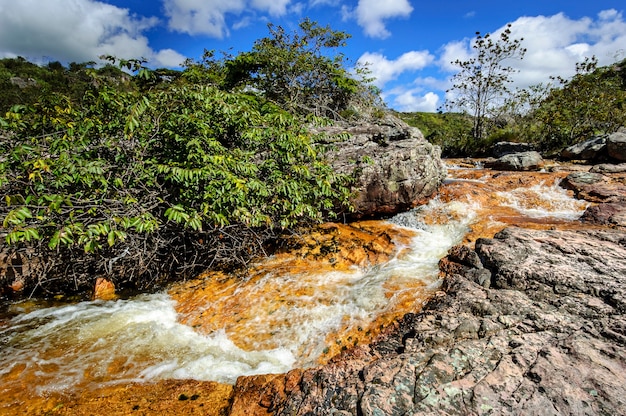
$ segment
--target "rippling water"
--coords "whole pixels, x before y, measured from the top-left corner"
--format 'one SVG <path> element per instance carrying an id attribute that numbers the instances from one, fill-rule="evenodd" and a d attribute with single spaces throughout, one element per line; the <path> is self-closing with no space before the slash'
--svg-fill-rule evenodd
<path id="1" fill-rule="evenodd" d="M 342 333 L 356 325 L 366 327 L 381 315 L 406 305 L 408 298 L 420 299 L 419 291 L 432 291 L 438 288 L 438 262 L 450 247 L 461 242 L 473 223 L 480 206 L 469 197 L 464 201 L 442 202 L 435 198 L 428 205 L 390 219 L 391 223 L 414 230 L 415 236 L 407 247 L 401 247 L 397 255 L 385 264 L 342 272 L 317 273 L 313 270 L 299 275 L 269 274 L 253 282 L 242 281 L 241 287 L 232 287 L 223 297 L 232 296 L 231 302 L 263 302 L 254 295 L 256 287 L 260 293 L 270 283 L 278 293 L 289 287 L 291 295 L 284 295 L 279 307 L 266 308 L 265 312 L 255 312 L 243 322 L 235 322 L 242 331 L 246 331 L 247 342 L 237 344 L 223 327 L 206 334 L 182 323 L 174 301 L 167 293 L 139 296 L 129 300 L 83 302 L 77 304 L 38 308 L 18 314 L 0 326 L 0 392 L 29 386 L 41 393 L 48 391 L 64 391 L 96 385 L 171 378 L 209 380 L 232 383 L 241 375 L 284 372 L 296 367 L 312 365 L 328 350 L 328 333 Z M 578 218 L 585 207 L 554 186 L 543 184 L 499 193 L 494 201 L 527 216 L 550 216 L 569 219 Z M 244 318 L 225 316 L 234 321 Z M 12 310 L 19 310 L 20 305 L 14 305 Z"/>

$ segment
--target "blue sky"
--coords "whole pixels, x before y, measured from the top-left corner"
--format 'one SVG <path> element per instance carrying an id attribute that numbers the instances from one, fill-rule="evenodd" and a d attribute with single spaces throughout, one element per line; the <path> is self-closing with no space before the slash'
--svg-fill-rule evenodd
<path id="1" fill-rule="evenodd" d="M 22 56 L 36 62 L 53 60 L 82 62 L 96 60 L 101 54 L 111 54 L 123 58 L 146 57 L 153 66 L 177 67 L 186 58 L 200 58 L 204 49 L 235 53 L 250 50 L 254 40 L 268 35 L 267 22 L 279 25 L 290 31 L 305 17 L 352 35 L 347 47 L 342 50 L 350 61 L 368 63 L 388 106 L 400 111 L 435 111 L 444 103 L 451 76 L 457 71 L 449 62 L 468 57 L 475 32 L 496 34 L 511 22 L 514 38 L 524 38 L 523 45 L 528 50 L 525 59 L 508 63 L 520 71 L 514 75 L 515 86 L 524 87 L 546 81 L 553 75 L 568 77 L 574 73 L 575 63 L 595 54 L 603 66 L 626 57 L 626 22 L 624 0 L 566 1 L 557 0 L 495 1 L 442 1 L 419 2 L 414 0 L 52 0 L 0 0 L 0 57 Z"/>

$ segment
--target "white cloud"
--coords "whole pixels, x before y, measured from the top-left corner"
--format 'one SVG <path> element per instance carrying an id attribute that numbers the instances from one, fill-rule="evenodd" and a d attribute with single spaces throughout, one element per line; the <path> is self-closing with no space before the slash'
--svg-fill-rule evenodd
<path id="1" fill-rule="evenodd" d="M 44 1 L 30 0 L 0 0 L 0 57 L 8 57 L 23 56 L 33 61 L 58 60 L 68 62 L 82 62 L 96 60 L 101 55 L 114 55 L 120 58 L 147 58 L 153 66 L 175 66 L 183 61 L 185 57 L 170 49 L 159 51 L 153 50 L 143 32 L 159 24 L 159 19 L 152 17 L 148 18 L 132 16 L 128 10 L 93 0 L 48 0 Z"/>
<path id="2" fill-rule="evenodd" d="M 440 98 L 436 93 L 432 92 L 423 93 L 421 90 L 407 90 L 395 97 L 392 103 L 392 107 L 398 111 L 407 112 L 436 112 L 439 106 L 440 102 L 439 103 Z"/>
<path id="3" fill-rule="evenodd" d="M 386 29 L 384 21 L 387 19 L 399 17 L 407 17 L 412 13 L 413 9 L 408 0 L 359 0 L 358 4 L 354 13 L 358 23 L 363 29 L 366 35 L 375 38 L 386 38 L 390 36 L 390 32 Z M 346 15 L 344 8 L 344 18 Z"/>
<path id="4" fill-rule="evenodd" d="M 229 13 L 237 15 L 241 13 L 245 10 L 246 4 L 245 0 L 230 0 L 226 2 L 222 0 L 164 0 L 164 8 L 165 14 L 168 18 L 168 25 L 169 29 L 175 31 L 192 35 L 201 34 L 217 38 L 222 38 L 228 35 L 228 30 L 225 19 L 225 15 Z"/>
<path id="5" fill-rule="evenodd" d="M 606 10 L 600 12 L 595 19 L 590 17 L 571 19 L 562 12 L 551 16 L 520 17 L 511 24 L 512 39 L 523 38 L 522 46 L 528 50 L 523 60 L 513 60 L 506 63 L 520 72 L 513 74 L 514 86 L 525 87 L 536 84 L 549 82 L 551 76 L 569 77 L 575 73 L 576 63 L 594 55 L 598 58 L 600 65 L 608 65 L 623 55 L 626 42 L 626 23 L 621 13 L 614 10 Z M 455 72 L 456 68 L 449 63 L 457 59 L 464 60 L 471 56 L 471 41 L 466 40 L 452 42 L 444 46 L 438 62 L 441 68 L 446 71 Z M 499 36 L 504 26 L 493 32 L 493 36 Z"/>
<path id="6" fill-rule="evenodd" d="M 390 60 L 385 56 L 379 53 L 365 53 L 357 60 L 358 64 L 367 66 L 371 72 L 371 74 L 375 79 L 374 84 L 382 88 L 387 82 L 394 79 L 404 72 L 420 70 L 432 63 L 435 58 L 427 51 L 409 51 L 394 60 Z"/>
<path id="7" fill-rule="evenodd" d="M 457 71 L 459 68 L 452 63 L 458 60 L 461 61 L 465 61 L 470 58 L 472 53 L 470 39 L 465 39 L 460 41 L 453 41 L 443 46 L 438 60 L 438 64 L 444 71 Z"/>
<path id="8" fill-rule="evenodd" d="M 167 0 L 163 0 L 165 14 L 168 19 L 168 26 L 170 30 L 191 35 L 205 35 L 216 38 L 221 39 L 229 35 L 229 28 L 227 22 L 227 15 L 240 16 L 245 13 L 259 12 L 268 14 L 272 17 L 282 16 L 290 12 L 300 10 L 302 6 L 299 2 L 290 6 L 292 0 Z"/>
<path id="9" fill-rule="evenodd" d="M 272 16 L 279 16 L 284 15 L 287 11 L 287 7 L 292 0 L 251 0 L 251 7 L 260 11 L 269 13 L 271 17 Z"/>

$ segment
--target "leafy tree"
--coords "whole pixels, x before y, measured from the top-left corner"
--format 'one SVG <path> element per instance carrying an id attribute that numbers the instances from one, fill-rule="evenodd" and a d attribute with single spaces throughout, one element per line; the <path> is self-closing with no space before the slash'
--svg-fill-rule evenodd
<path id="1" fill-rule="evenodd" d="M 502 104 L 509 91 L 508 85 L 511 81 L 510 75 L 515 69 L 505 65 L 506 61 L 512 59 L 523 59 L 526 50 L 520 46 L 523 39 L 511 39 L 510 23 L 498 39 L 494 40 L 490 34 L 481 35 L 479 31 L 472 47 L 475 52 L 474 56 L 464 61 L 458 60 L 451 62 L 461 70 L 452 78 L 453 86 L 447 93 L 454 93 L 453 98 L 448 99 L 445 106 L 449 110 L 458 110 L 467 111 L 473 118 L 472 136 L 479 142 L 487 135 L 487 121 L 496 116 L 495 112 Z"/>
<path id="2" fill-rule="evenodd" d="M 290 33 L 280 26 L 268 25 L 270 36 L 257 40 L 250 51 L 241 53 L 234 57 L 225 53 L 223 59 L 217 59 L 213 51 L 206 51 L 199 62 L 186 61 L 183 77 L 194 82 L 202 81 L 210 83 L 226 91 L 237 90 L 257 93 L 292 113 L 302 116 L 318 116 L 336 119 L 347 113 L 370 109 L 375 106 L 380 105 L 378 93 L 369 83 L 367 72 L 362 68 L 358 69 L 356 74 L 352 74 L 346 69 L 347 63 L 345 56 L 336 50 L 345 46 L 350 36 L 343 32 L 333 30 L 328 26 L 322 27 L 307 18 L 300 23 L 298 30 Z"/>
<path id="3" fill-rule="evenodd" d="M 576 65 L 576 73 L 573 78 L 567 80 L 560 77 L 555 78 L 559 84 L 558 88 L 553 88 L 537 108 L 528 113 L 526 128 L 532 128 L 533 134 L 540 138 L 542 147 L 546 150 L 556 150 L 598 134 L 612 133 L 625 124 L 626 116 L 626 84 L 625 80 L 626 68 L 626 60 L 606 67 L 597 67 L 597 58 L 591 57 Z"/>

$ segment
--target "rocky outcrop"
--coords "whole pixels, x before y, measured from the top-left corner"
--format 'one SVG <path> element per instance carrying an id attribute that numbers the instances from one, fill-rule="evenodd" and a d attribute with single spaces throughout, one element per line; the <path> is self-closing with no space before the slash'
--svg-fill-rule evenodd
<path id="1" fill-rule="evenodd" d="M 605 226 L 614 227 L 621 227 L 626 228 L 626 204 L 622 203 L 604 203 L 588 207 L 581 218 L 583 222 Z"/>
<path id="2" fill-rule="evenodd" d="M 626 161 L 626 132 L 623 128 L 618 131 L 613 133 L 594 137 L 584 141 L 568 147 L 561 152 L 560 156 L 566 160 L 583 160 L 593 162 L 601 161 L 607 159 L 621 162 Z"/>
<path id="3" fill-rule="evenodd" d="M 508 154 L 517 153 L 521 153 L 535 150 L 533 145 L 529 143 L 503 142 L 498 142 L 493 146 L 492 153 L 495 158 L 499 158 Z"/>
<path id="4" fill-rule="evenodd" d="M 609 135 L 607 139 L 607 150 L 609 157 L 619 161 L 626 161 L 626 131 L 619 131 Z"/>
<path id="5" fill-rule="evenodd" d="M 543 231 L 507 228 L 492 239 L 477 240 L 475 253 L 468 249 L 457 249 L 442 263 L 448 263 L 443 289 L 419 314 L 408 314 L 400 322 L 371 345 L 354 348 L 327 365 L 309 370 L 298 370 L 252 383 L 242 377 L 234 389 L 245 388 L 250 400 L 241 406 L 234 405 L 230 414 L 261 414 L 261 409 L 277 415 L 412 415 L 422 414 L 475 415 L 491 414 L 506 415 L 596 415 L 621 414 L 626 406 L 626 233 L 613 230 L 579 231 Z M 478 284 L 466 275 L 473 270 L 488 271 L 488 284 Z"/>
<path id="6" fill-rule="evenodd" d="M 626 173 L 626 163 L 619 164 L 601 164 L 595 165 L 591 167 L 590 172 L 595 173 Z"/>
<path id="7" fill-rule="evenodd" d="M 570 174 L 559 183 L 563 188 L 573 190 L 576 197 L 592 202 L 599 203 L 614 203 L 626 201 L 626 186 L 619 181 L 615 181 L 611 177 L 599 173 L 589 172 L 575 172 Z"/>
<path id="8" fill-rule="evenodd" d="M 349 174 L 355 177 L 353 188 L 356 195 L 353 200 L 356 210 L 355 217 L 368 217 L 395 213 L 404 211 L 424 202 L 434 194 L 445 178 L 447 170 L 440 158 L 440 148 L 427 142 L 419 130 L 409 126 L 399 119 L 390 115 L 374 123 L 362 123 L 358 125 L 338 124 L 317 130 L 331 138 L 340 138 L 330 141 L 335 148 L 328 157 L 337 173 Z"/>
<path id="9" fill-rule="evenodd" d="M 510 171 L 528 171 L 539 170 L 544 166 L 544 162 L 540 154 L 535 151 L 526 151 L 528 152 L 514 153 L 509 153 L 495 160 L 490 160 L 485 162 L 485 167 L 490 169 Z"/>
<path id="10" fill-rule="evenodd" d="M 560 154 L 561 158 L 568 160 L 589 160 L 591 161 L 603 159 L 606 155 L 606 142 L 607 138 L 604 134 L 603 136 L 598 136 L 570 146 L 562 150 Z"/>

